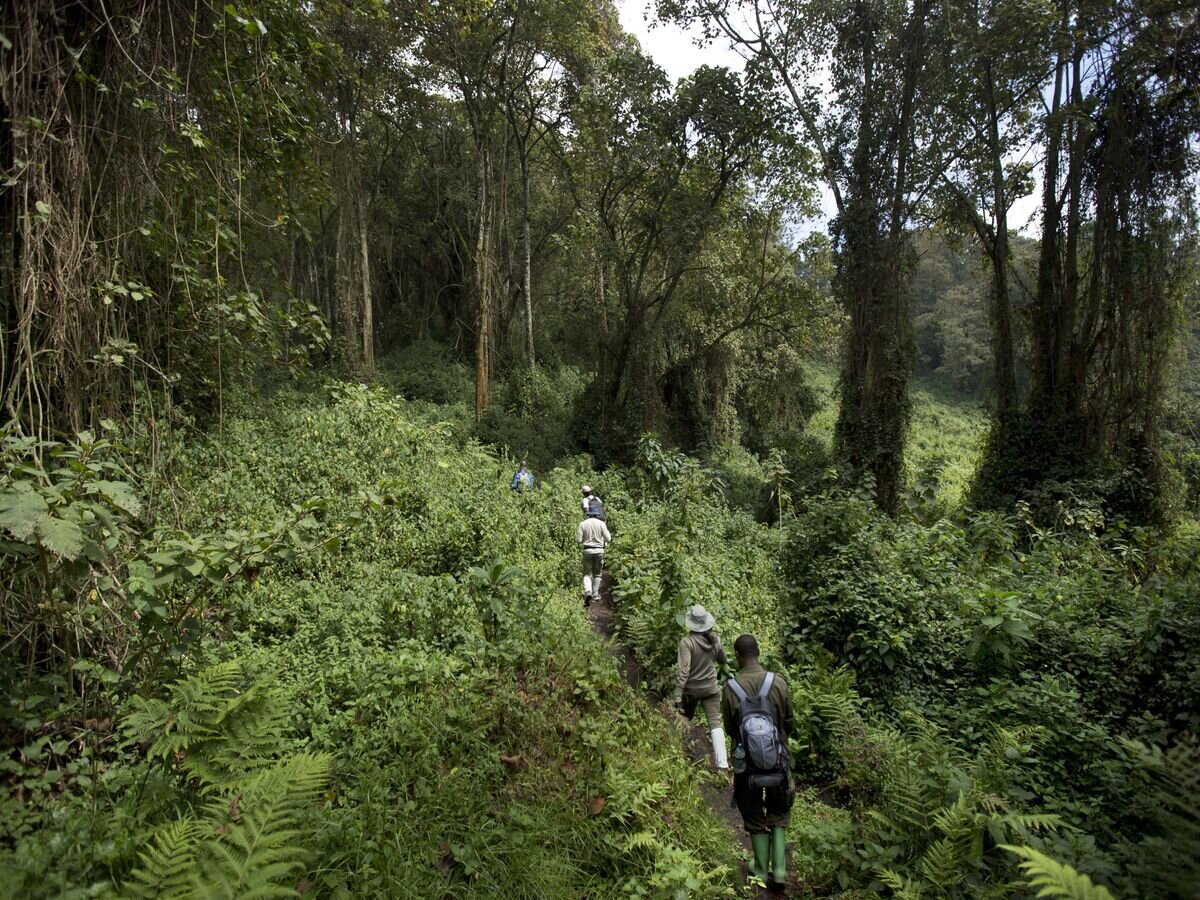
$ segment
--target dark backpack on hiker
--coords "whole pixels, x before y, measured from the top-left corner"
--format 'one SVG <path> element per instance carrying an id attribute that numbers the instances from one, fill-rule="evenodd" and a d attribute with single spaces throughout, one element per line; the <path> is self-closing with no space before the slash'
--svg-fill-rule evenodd
<path id="1" fill-rule="evenodd" d="M 740 701 L 740 739 L 751 784 L 760 787 L 778 787 L 787 784 L 788 766 L 787 749 L 780 736 L 768 695 L 775 677 L 774 673 L 767 673 L 763 683 L 758 692 L 753 696 L 748 695 L 735 679 L 730 679 L 727 684 Z"/>
<path id="2" fill-rule="evenodd" d="M 603 504 L 599 497 L 593 495 L 589 497 L 588 510 L 588 516 L 597 518 L 601 521 L 606 521 Z"/>

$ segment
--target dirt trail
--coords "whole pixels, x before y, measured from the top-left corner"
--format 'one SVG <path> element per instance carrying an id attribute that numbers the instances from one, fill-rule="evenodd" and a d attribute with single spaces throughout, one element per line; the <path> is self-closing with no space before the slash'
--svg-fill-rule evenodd
<path id="1" fill-rule="evenodd" d="M 587 616 L 595 631 L 605 638 L 610 653 L 617 659 L 619 668 L 625 680 L 634 690 L 644 694 L 665 718 L 675 715 L 657 693 L 643 689 L 638 665 L 631 651 L 616 638 L 614 631 L 611 574 L 604 572 L 602 586 L 602 599 L 588 607 Z M 714 815 L 726 823 L 744 851 L 743 858 L 748 859 L 751 852 L 750 839 L 743 829 L 740 814 L 731 805 L 732 787 L 723 785 L 715 777 L 700 777 L 699 784 L 701 793 Z M 693 720 L 684 737 L 684 746 L 692 761 L 703 765 L 707 776 L 710 750 L 709 737 L 704 727 Z M 763 889 L 758 892 L 756 897 L 765 898 L 800 895 L 790 881 L 786 888 Z"/>

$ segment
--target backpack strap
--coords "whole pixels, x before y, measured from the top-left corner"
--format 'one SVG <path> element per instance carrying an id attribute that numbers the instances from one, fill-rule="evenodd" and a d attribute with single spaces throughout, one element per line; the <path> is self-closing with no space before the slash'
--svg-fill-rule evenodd
<path id="1" fill-rule="evenodd" d="M 730 678 L 727 682 L 727 686 L 733 691 L 740 701 L 744 702 L 748 699 L 748 695 L 735 678 Z"/>
<path id="2" fill-rule="evenodd" d="M 757 698 L 762 699 L 767 697 L 773 682 L 775 676 L 774 673 L 768 672 L 765 677 L 764 681 L 757 694 Z"/>

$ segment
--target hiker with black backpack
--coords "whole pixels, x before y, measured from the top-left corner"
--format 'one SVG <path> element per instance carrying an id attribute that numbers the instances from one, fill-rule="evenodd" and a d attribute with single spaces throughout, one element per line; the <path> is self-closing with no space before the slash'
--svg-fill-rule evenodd
<path id="1" fill-rule="evenodd" d="M 754 858 L 750 868 L 751 876 L 765 884 L 769 876 L 782 887 L 787 881 L 787 863 L 785 846 L 788 817 L 794 798 L 790 780 L 787 738 L 793 729 L 794 715 L 788 684 L 779 674 L 765 671 L 759 663 L 759 648 L 755 636 L 744 634 L 733 643 L 740 673 L 727 681 L 722 695 L 721 712 L 725 729 L 733 738 L 736 745 L 733 757 L 735 803 L 742 817 L 745 830 L 750 835 Z"/>
<path id="2" fill-rule="evenodd" d="M 591 516 L 597 518 L 602 522 L 606 522 L 606 517 L 602 500 L 598 495 L 596 495 L 591 487 L 586 484 L 582 486 L 582 502 L 581 500 L 582 511 L 585 516 Z"/>

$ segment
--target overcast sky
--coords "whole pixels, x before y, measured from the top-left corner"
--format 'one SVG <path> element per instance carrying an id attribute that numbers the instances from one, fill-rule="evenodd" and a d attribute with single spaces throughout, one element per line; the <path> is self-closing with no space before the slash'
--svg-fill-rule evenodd
<path id="1" fill-rule="evenodd" d="M 721 43 L 701 49 L 695 45 L 694 34 L 686 32 L 674 24 L 655 22 L 651 4 L 644 0 L 618 0 L 620 22 L 624 29 L 638 38 L 642 46 L 665 71 L 673 82 L 689 74 L 702 64 L 721 65 L 740 71 L 741 61 L 737 54 Z"/>

